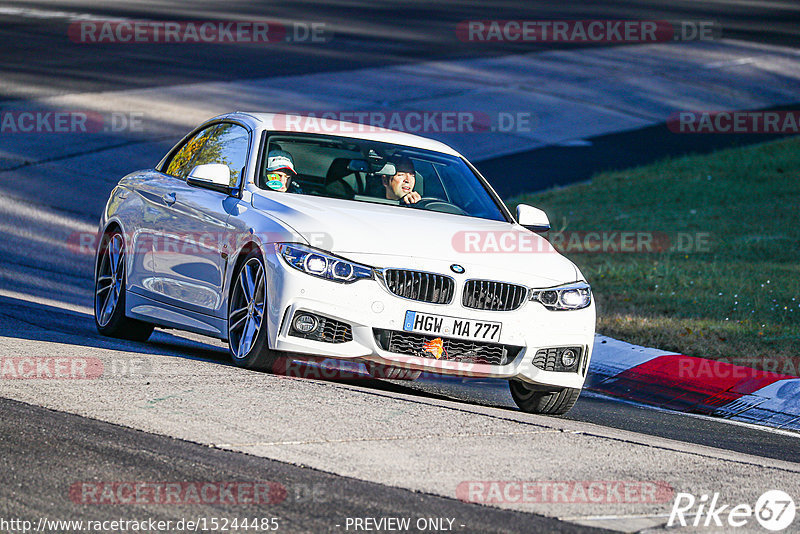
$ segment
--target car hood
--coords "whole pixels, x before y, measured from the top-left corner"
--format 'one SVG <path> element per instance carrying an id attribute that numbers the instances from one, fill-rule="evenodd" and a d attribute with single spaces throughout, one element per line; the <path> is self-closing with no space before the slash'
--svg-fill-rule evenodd
<path id="1" fill-rule="evenodd" d="M 303 195 L 255 192 L 252 201 L 254 208 L 280 221 L 305 238 L 308 244 L 375 267 L 402 266 L 430 271 L 435 266 L 448 270 L 451 264 L 461 264 L 470 275 L 534 284 L 552 285 L 576 280 L 580 275 L 572 262 L 555 251 L 544 238 L 516 224 L 448 214 L 417 209 Z"/>

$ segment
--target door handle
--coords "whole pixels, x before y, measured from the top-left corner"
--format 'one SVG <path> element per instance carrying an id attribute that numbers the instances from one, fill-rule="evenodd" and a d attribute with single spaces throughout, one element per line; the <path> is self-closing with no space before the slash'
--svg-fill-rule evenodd
<path id="1" fill-rule="evenodd" d="M 173 191 L 173 193 L 170 193 L 162 195 L 162 199 L 166 204 L 170 206 L 176 202 L 176 195 Z"/>

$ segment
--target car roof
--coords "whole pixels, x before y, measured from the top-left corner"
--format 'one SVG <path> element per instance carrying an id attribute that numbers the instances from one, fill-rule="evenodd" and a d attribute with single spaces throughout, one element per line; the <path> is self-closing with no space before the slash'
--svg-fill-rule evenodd
<path id="1" fill-rule="evenodd" d="M 287 127 L 287 125 L 303 124 L 303 120 L 309 123 L 315 118 L 311 115 L 304 116 L 276 113 L 238 111 L 220 116 L 210 120 L 231 119 L 242 119 L 266 130 L 271 131 L 323 134 L 333 136 L 390 143 L 443 153 L 455 156 L 462 157 L 457 151 L 442 142 L 409 133 L 392 130 L 369 125 L 325 118 L 325 128 L 305 128 Z"/>

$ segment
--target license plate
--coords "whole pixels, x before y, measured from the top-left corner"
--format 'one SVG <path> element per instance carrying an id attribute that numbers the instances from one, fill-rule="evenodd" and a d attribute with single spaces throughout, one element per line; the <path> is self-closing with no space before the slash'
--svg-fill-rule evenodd
<path id="1" fill-rule="evenodd" d="M 475 320 L 423 313 L 412 311 L 406 311 L 403 331 L 422 333 L 439 336 L 452 336 L 484 341 L 490 341 L 499 342 L 502 323 L 495 322 Z"/>

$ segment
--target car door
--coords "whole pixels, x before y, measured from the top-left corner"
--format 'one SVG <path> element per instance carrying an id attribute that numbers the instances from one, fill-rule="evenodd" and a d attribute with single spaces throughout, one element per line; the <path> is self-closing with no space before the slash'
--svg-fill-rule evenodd
<path id="1" fill-rule="evenodd" d="M 183 155 L 179 150 L 175 157 L 179 162 L 167 166 L 165 178 L 168 182 L 165 192 L 163 217 L 158 221 L 161 239 L 156 248 L 155 269 L 160 282 L 161 296 L 165 302 L 193 311 L 218 317 L 225 317 L 223 291 L 226 263 L 222 255 L 224 245 L 234 239 L 228 221 L 230 214 L 238 199 L 219 191 L 187 183 L 186 176 L 198 165 L 217 163 L 227 165 L 230 170 L 231 187 L 237 186 L 244 170 L 250 143 L 250 133 L 242 125 L 224 122 L 204 131 L 188 143 L 193 145 Z"/>
<path id="2" fill-rule="evenodd" d="M 126 275 L 127 291 L 151 297 L 157 290 L 157 283 L 154 271 L 154 245 L 156 238 L 156 226 L 161 208 L 158 173 L 152 172 L 144 172 L 128 178 L 124 187 L 115 188 L 109 206 L 110 210 L 126 222 L 124 236 L 129 259 Z"/>

